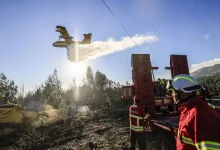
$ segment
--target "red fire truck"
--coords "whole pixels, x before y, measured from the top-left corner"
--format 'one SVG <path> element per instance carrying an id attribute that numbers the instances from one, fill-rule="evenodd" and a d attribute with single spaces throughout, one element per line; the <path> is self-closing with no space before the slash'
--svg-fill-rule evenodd
<path id="1" fill-rule="evenodd" d="M 166 89 L 164 85 L 159 82 L 154 80 L 153 70 L 159 69 L 157 67 L 153 67 L 151 63 L 149 54 L 132 54 L 131 60 L 132 72 L 133 86 L 126 86 L 122 87 L 122 95 L 123 99 L 131 99 L 135 95 L 140 95 L 142 98 L 141 103 L 147 108 L 153 118 L 150 122 L 150 128 L 147 137 L 156 138 L 156 146 L 158 150 L 175 150 L 175 140 L 177 133 L 179 119 L 179 115 L 177 111 L 174 110 L 175 106 L 172 97 Z M 189 74 L 189 69 L 186 55 L 170 55 L 170 66 L 164 68 L 171 71 L 171 76 L 173 77 L 179 74 Z"/>

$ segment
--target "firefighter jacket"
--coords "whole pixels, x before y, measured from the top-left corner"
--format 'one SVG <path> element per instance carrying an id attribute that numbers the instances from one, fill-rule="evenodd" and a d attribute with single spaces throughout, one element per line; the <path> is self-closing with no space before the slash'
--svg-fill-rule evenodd
<path id="1" fill-rule="evenodd" d="M 177 150 L 220 150 L 220 113 L 216 111 L 214 106 L 204 101 L 199 97 L 197 97 L 197 98 L 193 100 L 185 107 L 180 108 L 181 113 L 180 116 L 179 128 L 178 132 L 178 136 L 176 139 L 176 146 Z"/>
<path id="2" fill-rule="evenodd" d="M 146 114 L 144 107 L 141 105 L 133 105 L 131 106 L 130 107 L 129 112 L 130 124 L 130 128 L 131 132 L 140 133 L 144 133 L 145 131 L 145 125 L 147 118 L 148 120 L 150 116 L 147 112 Z"/>

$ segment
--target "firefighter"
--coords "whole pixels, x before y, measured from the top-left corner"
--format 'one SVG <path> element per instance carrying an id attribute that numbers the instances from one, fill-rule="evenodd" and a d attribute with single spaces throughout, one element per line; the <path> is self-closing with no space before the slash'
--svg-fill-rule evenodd
<path id="1" fill-rule="evenodd" d="M 163 97 L 165 96 L 165 92 L 166 84 L 164 83 L 166 83 L 165 79 L 162 79 L 158 78 L 158 80 L 160 83 L 160 96 Z"/>
<path id="2" fill-rule="evenodd" d="M 110 106 L 111 105 L 109 99 L 106 99 L 105 106 L 105 107 L 107 111 L 108 112 L 109 112 Z"/>
<path id="3" fill-rule="evenodd" d="M 105 107 L 109 108 L 110 106 L 110 101 L 107 99 L 105 103 Z"/>
<path id="4" fill-rule="evenodd" d="M 141 100 L 140 96 L 136 95 L 134 98 L 134 104 L 130 106 L 129 112 L 130 124 L 130 137 L 131 145 L 130 150 L 135 150 L 136 141 L 138 141 L 138 145 L 140 150 L 145 150 L 146 148 L 145 131 L 145 126 L 146 122 L 149 118 L 151 116 L 147 113 L 147 109 L 144 108 L 143 105 L 140 104 L 140 100 Z"/>
<path id="5" fill-rule="evenodd" d="M 173 97 L 180 110 L 180 119 L 178 131 L 178 138 L 176 138 L 176 146 L 177 150 L 220 150 L 220 113 L 216 111 L 214 106 L 202 100 L 198 94 L 201 87 L 198 83 L 194 78 L 190 76 L 185 74 L 181 74 L 173 78 L 169 88 L 173 88 Z"/>
<path id="6" fill-rule="evenodd" d="M 163 84 L 166 84 L 167 80 L 163 78 L 162 80 Z"/>
<path id="7" fill-rule="evenodd" d="M 201 86 L 200 95 L 203 100 L 206 100 L 206 94 L 207 90 L 204 84 L 201 84 Z"/>

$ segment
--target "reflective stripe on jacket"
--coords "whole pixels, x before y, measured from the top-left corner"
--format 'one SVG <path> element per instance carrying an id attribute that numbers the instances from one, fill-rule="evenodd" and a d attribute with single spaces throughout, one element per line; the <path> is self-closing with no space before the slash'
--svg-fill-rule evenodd
<path id="1" fill-rule="evenodd" d="M 129 110 L 130 123 L 130 127 L 131 131 L 139 133 L 141 133 L 145 131 L 145 122 L 144 120 L 148 119 L 149 115 L 150 116 L 149 114 L 145 112 L 144 107 L 141 105 L 132 105 Z"/>
<path id="2" fill-rule="evenodd" d="M 176 140 L 176 145 L 177 150 L 220 150 L 220 113 L 219 113 L 215 110 L 213 105 L 209 104 L 208 104 L 199 97 L 196 99 L 191 101 L 187 108 L 180 110 L 181 112 L 179 126 L 178 137 Z"/>
<path id="3" fill-rule="evenodd" d="M 187 145 L 188 145 L 188 147 L 185 149 L 189 149 L 204 150 L 220 150 L 220 144 L 219 142 L 205 141 L 199 142 L 195 144 L 194 143 L 192 139 L 190 138 L 185 137 L 180 134 L 179 129 L 178 132 L 178 139 L 183 143 Z M 189 148 L 189 147 L 190 146 L 189 145 L 193 147 Z"/>

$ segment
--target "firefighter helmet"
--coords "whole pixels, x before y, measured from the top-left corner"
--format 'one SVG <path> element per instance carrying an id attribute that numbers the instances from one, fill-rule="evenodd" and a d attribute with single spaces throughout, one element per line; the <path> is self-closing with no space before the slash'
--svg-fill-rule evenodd
<path id="1" fill-rule="evenodd" d="M 140 99 L 141 99 L 139 95 L 135 95 L 134 98 L 134 102 L 140 101 Z"/>
<path id="2" fill-rule="evenodd" d="M 198 83 L 196 79 L 195 80 L 192 76 L 185 74 L 181 74 L 176 76 L 172 79 L 172 88 L 176 91 L 187 93 L 192 93 L 201 89 L 201 87 Z"/>

